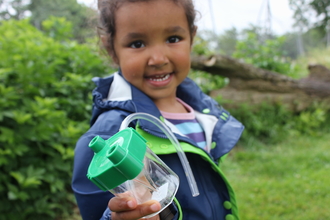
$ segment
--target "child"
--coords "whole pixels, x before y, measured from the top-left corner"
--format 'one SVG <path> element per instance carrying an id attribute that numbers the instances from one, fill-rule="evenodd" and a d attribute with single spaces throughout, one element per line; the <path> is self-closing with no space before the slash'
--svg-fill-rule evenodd
<path id="1" fill-rule="evenodd" d="M 144 204 L 137 205 L 136 201 L 128 195 L 114 197 L 111 193 L 100 190 L 86 177 L 87 169 L 93 155 L 88 145 L 92 138 L 99 134 L 103 139 L 107 139 L 118 132 L 122 119 L 131 114 L 137 112 L 145 112 L 163 120 L 171 129 L 180 142 L 190 163 L 200 194 L 196 197 L 192 197 L 183 168 L 177 155 L 175 149 L 156 126 L 145 120 L 140 120 L 131 124 L 148 141 L 148 145 L 180 178 L 180 186 L 173 203 L 158 215 L 150 219 L 184 219 L 188 220 L 223 219 L 229 220 L 238 218 L 234 192 L 219 167 L 220 161 L 235 145 L 243 130 L 243 126 L 212 99 L 203 93 L 194 82 L 187 77 L 190 67 L 190 56 L 193 39 L 196 33 L 195 18 L 195 11 L 191 0 L 99 0 L 100 20 L 102 30 L 101 39 L 108 53 L 119 67 L 119 71 L 110 77 L 94 79 L 98 87 L 93 91 L 94 103 L 90 130 L 79 139 L 76 147 L 72 185 L 82 217 L 87 220 L 100 219 L 138 219 L 144 216 L 160 210 L 160 204 L 156 202 L 148 202 Z"/>

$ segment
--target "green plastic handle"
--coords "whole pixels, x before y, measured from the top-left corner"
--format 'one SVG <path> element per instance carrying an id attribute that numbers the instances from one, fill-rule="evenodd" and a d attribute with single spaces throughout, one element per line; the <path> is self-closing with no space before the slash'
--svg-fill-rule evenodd
<path id="1" fill-rule="evenodd" d="M 146 140 L 133 129 L 131 128 L 127 128 L 122 130 L 107 140 L 103 139 L 99 136 L 94 137 L 90 143 L 89 146 L 95 153 L 88 169 L 87 176 L 90 180 L 102 190 L 105 191 L 110 190 L 120 185 L 126 181 L 131 180 L 138 176 L 144 167 L 143 161 L 146 150 Z"/>

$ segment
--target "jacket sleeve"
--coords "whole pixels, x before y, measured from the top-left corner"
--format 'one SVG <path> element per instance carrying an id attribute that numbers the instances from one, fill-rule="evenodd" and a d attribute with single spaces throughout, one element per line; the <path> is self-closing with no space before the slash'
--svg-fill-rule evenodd
<path id="1" fill-rule="evenodd" d="M 106 209 L 109 201 L 113 195 L 109 192 L 105 192 L 101 190 L 90 181 L 86 176 L 88 167 L 92 158 L 94 154 L 92 150 L 88 148 L 89 141 L 95 136 L 89 135 L 87 133 L 80 138 L 76 144 L 74 160 L 74 165 L 72 183 L 72 188 L 83 220 L 99 220 Z"/>
<path id="2" fill-rule="evenodd" d="M 88 132 L 83 135 L 78 141 L 75 148 L 74 157 L 74 163 L 72 181 L 72 188 L 83 220 L 98 220 L 102 218 L 103 214 L 107 208 L 109 200 L 114 196 L 109 192 L 104 192 L 91 182 L 87 177 L 87 172 L 90 162 L 95 154 L 88 146 L 90 141 L 97 135 L 101 136 L 104 139 L 108 139 L 117 132 L 118 132 L 121 121 L 126 117 L 125 112 L 117 111 L 109 111 L 101 114 L 96 121 L 91 127 Z"/>

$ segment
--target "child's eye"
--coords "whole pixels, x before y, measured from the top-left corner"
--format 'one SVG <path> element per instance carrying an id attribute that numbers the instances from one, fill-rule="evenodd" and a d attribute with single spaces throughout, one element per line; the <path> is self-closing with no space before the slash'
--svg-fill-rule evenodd
<path id="1" fill-rule="evenodd" d="M 130 47 L 135 49 L 145 47 L 145 45 L 140 41 L 136 41 L 132 43 L 131 42 Z"/>
<path id="2" fill-rule="evenodd" d="M 180 41 L 181 39 L 180 38 L 176 36 L 171 36 L 173 37 L 169 37 L 167 41 L 169 43 L 176 43 Z"/>

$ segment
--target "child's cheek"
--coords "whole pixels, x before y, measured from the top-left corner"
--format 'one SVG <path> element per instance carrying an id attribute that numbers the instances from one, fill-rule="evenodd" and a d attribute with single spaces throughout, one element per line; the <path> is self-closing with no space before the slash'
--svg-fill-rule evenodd
<path id="1" fill-rule="evenodd" d="M 175 60 L 176 58 L 176 63 L 178 63 L 179 64 L 181 68 L 190 68 L 190 49 L 188 48 L 184 48 L 186 49 L 181 50 L 178 52 L 177 52 L 176 56 Z"/>
<path id="2" fill-rule="evenodd" d="M 120 67 L 123 74 L 125 78 L 129 78 L 127 77 L 133 78 L 138 77 L 138 75 L 144 72 L 143 69 L 143 63 L 145 63 L 141 60 L 141 56 L 137 55 L 133 55 L 135 56 L 127 56 L 127 58 L 122 59 L 122 62 L 120 62 Z"/>

